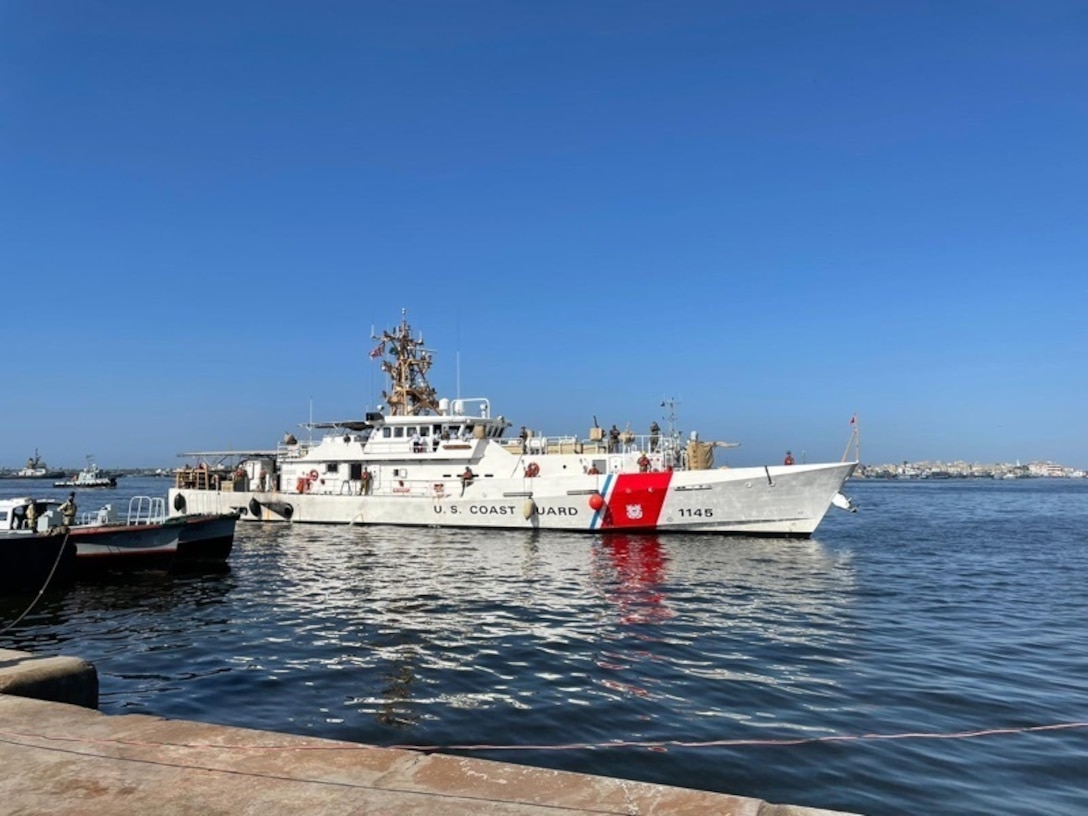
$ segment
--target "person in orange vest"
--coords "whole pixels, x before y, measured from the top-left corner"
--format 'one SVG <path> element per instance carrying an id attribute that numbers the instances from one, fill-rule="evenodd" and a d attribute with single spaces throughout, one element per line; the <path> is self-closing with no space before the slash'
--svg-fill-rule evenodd
<path id="1" fill-rule="evenodd" d="M 784 465 L 794 465 L 794 459 L 792 455 L 791 451 L 787 450 L 784 461 Z"/>
<path id="2" fill-rule="evenodd" d="M 650 461 L 644 452 L 637 461 L 640 472 L 648 472 L 650 468 Z"/>

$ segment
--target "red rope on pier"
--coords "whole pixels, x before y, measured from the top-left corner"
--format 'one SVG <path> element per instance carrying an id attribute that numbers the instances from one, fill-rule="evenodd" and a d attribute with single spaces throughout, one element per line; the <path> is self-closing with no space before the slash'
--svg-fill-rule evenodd
<path id="1" fill-rule="evenodd" d="M 401 744 L 384 746 L 368 745 L 290 745 L 284 744 L 262 745 L 244 745 L 217 743 L 181 743 L 71 737 L 0 730 L 0 737 L 31 739 L 75 743 L 199 749 L 224 749 L 244 751 L 312 751 L 367 750 L 386 748 L 430 752 L 453 751 L 591 750 L 611 748 L 643 748 L 653 750 L 665 750 L 671 748 L 742 747 L 776 747 L 835 742 L 856 742 L 874 740 L 937 739 L 961 739 L 1088 728 L 1088 722 L 1070 722 L 1054 724 L 941 733 L 935 732 L 908 732 L 893 734 L 838 735 L 804 738 L 741 739 L 698 741 L 665 740 L 657 741 L 620 741 L 593 743 L 541 744 L 457 744 L 435 745 Z"/>
<path id="2" fill-rule="evenodd" d="M 598 749 L 624 747 L 666 750 L 671 747 L 679 748 L 791 746 L 832 742 L 852 742 L 870 740 L 937 739 L 963 739 L 999 735 L 1084 728 L 1088 728 L 1088 721 L 998 729 L 991 729 L 946 733 L 924 732 L 912 732 L 893 734 L 838 735 L 806 738 L 735 739 L 725 740 L 693 741 L 666 740 L 662 741 L 618 741 L 603 743 L 573 743 L 561 745 L 491 745 L 487 744 L 426 746 L 422 745 L 395 745 L 386 747 L 412 750 L 435 751 L 464 750 L 545 750 Z"/>

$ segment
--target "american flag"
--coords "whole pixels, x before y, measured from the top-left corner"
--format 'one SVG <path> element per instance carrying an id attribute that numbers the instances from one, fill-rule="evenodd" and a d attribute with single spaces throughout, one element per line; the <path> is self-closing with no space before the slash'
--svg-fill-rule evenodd
<path id="1" fill-rule="evenodd" d="M 384 352 L 384 341 L 376 347 L 370 351 L 369 356 L 372 359 L 376 359 L 382 356 Z"/>

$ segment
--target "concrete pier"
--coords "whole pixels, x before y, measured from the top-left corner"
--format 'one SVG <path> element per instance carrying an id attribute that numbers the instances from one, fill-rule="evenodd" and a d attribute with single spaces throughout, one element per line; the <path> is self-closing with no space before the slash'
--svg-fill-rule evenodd
<path id="1" fill-rule="evenodd" d="M 764 800 L 454 756 L 431 754 L 140 715 L 104 715 L 85 704 L 97 691 L 97 677 L 91 665 L 73 658 L 42 658 L 0 650 L 0 711 L 0 809 L 11 814 L 187 815 L 370 814 L 377 816 L 449 815 L 544 816 L 591 814 L 696 816 L 832 816 L 832 811 L 768 803 Z M 65 702 L 46 701 L 54 690 Z"/>

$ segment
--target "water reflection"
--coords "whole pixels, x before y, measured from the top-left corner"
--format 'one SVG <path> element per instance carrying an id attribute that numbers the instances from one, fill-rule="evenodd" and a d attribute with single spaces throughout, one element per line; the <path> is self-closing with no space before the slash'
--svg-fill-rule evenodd
<path id="1" fill-rule="evenodd" d="M 667 557 L 659 537 L 650 535 L 645 536 L 609 535 L 597 541 L 592 551 L 595 556 L 592 569 L 604 597 L 617 608 L 620 624 L 646 624 L 670 618 L 675 614 L 668 606 L 665 586 Z"/>
<path id="2" fill-rule="evenodd" d="M 94 645 L 66 648 L 100 663 L 104 708 L 162 706 L 162 699 L 182 697 L 181 715 L 200 713 L 205 704 L 226 720 L 366 741 L 397 742 L 428 733 L 435 741 L 462 741 L 466 732 L 491 729 L 478 712 L 518 711 L 524 736 L 538 742 L 554 741 L 555 712 L 581 706 L 614 710 L 621 722 L 677 722 L 685 717 L 729 717 L 735 688 L 701 694 L 697 704 L 684 691 L 694 682 L 788 685 L 820 684 L 822 662 L 802 659 L 788 669 L 753 661 L 751 655 L 779 650 L 837 650 L 850 635 L 844 622 L 853 570 L 838 556 L 829 556 L 818 543 L 680 536 L 572 534 L 249 524 L 239 526 L 228 575 L 148 576 L 113 585 L 84 586 L 43 606 L 11 647 L 64 650 L 66 641 L 89 638 Z"/>

